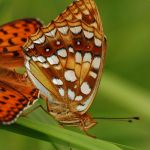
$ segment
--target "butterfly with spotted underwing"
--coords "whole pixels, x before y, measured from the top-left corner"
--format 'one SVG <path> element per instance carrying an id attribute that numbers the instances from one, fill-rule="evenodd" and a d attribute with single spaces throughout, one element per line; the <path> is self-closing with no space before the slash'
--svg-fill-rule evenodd
<path id="1" fill-rule="evenodd" d="M 48 108 L 48 113 L 54 117 L 59 123 L 66 125 L 77 126 L 86 131 L 90 128 L 96 124 L 96 122 L 87 112 L 91 105 L 94 99 L 98 89 L 100 80 L 102 75 L 104 65 L 106 53 L 106 39 L 103 31 L 102 22 L 100 17 L 99 12 L 94 0 L 76 0 L 63 12 L 53 21 L 47 26 L 39 27 L 36 33 L 30 35 L 27 40 L 23 47 L 24 49 L 24 61 L 26 70 L 28 77 L 28 81 L 27 81 L 22 76 L 21 81 L 22 82 L 29 82 L 27 86 L 31 86 L 31 92 L 36 99 L 38 94 L 47 102 Z M 31 99 L 30 95 L 24 93 L 24 95 L 29 103 L 30 101 L 28 95 Z M 8 123 L 12 122 L 16 116 L 14 118 L 8 119 L 7 122 Z M 3 107 L 9 107 L 9 100 Z M 3 123 L 7 123 L 4 120 L 4 114 L 3 117 L 0 121 Z M 18 88 L 14 88 L 10 93 L 15 92 Z M 9 44 L 12 44 L 14 42 L 9 40 Z M 9 88 L 5 87 L 6 92 Z M 0 93 L 4 94 L 2 89 Z M 33 89 L 33 84 L 34 86 L 37 89 Z M 23 91 L 19 91 L 20 95 Z M 6 112 L 6 109 L 1 111 Z M 21 112 L 24 109 L 20 109 Z M 16 113 L 20 114 L 19 112 Z"/>

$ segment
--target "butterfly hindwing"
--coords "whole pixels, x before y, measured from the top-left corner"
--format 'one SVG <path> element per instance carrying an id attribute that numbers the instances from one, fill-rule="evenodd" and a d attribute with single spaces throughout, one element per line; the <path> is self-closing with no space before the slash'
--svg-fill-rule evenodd
<path id="1" fill-rule="evenodd" d="M 34 88 L 32 84 L 23 77 L 24 76 L 17 73 L 6 69 L 0 68 L 0 123 L 4 124 L 8 124 L 12 123 L 17 119 L 24 109 L 33 104 L 38 97 L 38 90 L 35 88 Z"/>
<path id="2" fill-rule="evenodd" d="M 34 33 L 42 24 L 38 20 L 34 19 L 19 19 L 21 20 L 16 20 L 12 22 L 0 26 L 0 67 L 3 67 L 11 69 L 18 67 L 22 67 L 24 63 L 24 59 L 22 47 L 23 45 L 26 41 L 28 36 Z"/>

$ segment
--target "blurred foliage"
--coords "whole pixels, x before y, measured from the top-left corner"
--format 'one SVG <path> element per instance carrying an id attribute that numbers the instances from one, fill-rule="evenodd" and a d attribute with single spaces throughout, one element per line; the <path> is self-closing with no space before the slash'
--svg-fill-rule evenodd
<path id="1" fill-rule="evenodd" d="M 133 1 L 125 0 L 122 1 L 118 0 L 113 1 L 109 0 L 95 0 L 100 10 L 103 22 L 104 29 L 108 39 L 108 43 L 107 56 L 104 74 L 101 83 L 101 88 L 90 110 L 92 116 L 120 117 L 133 116 L 141 116 L 141 121 L 130 124 L 123 122 L 100 120 L 96 127 L 90 130 L 90 133 L 95 134 L 98 138 L 109 141 L 135 147 L 138 149 L 146 150 L 150 150 L 150 108 L 150 70 L 148 66 L 150 65 L 150 45 L 149 41 L 150 37 L 150 0 L 131 0 Z M 0 23 L 2 24 L 18 18 L 34 17 L 39 18 L 47 24 L 59 14 L 72 0 L 43 0 L 45 1 L 37 0 L 0 0 Z M 1 130 L 0 131 L 0 144 L 2 150 L 6 150 L 10 149 L 19 150 L 33 149 L 40 150 L 50 150 L 57 149 L 53 147 L 55 146 L 48 143 Z M 34 120 L 34 119 L 52 124 L 56 124 L 55 120 L 47 118 L 45 113 L 37 110 L 28 117 Z M 62 149 L 69 150 L 69 146 L 65 147 L 62 145 L 57 145 L 57 148 Z M 77 130 L 73 128 L 72 130 Z"/>

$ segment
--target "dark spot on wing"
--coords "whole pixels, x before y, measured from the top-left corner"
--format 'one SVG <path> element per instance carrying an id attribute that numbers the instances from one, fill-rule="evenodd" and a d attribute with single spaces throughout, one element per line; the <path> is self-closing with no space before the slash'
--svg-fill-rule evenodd
<path id="1" fill-rule="evenodd" d="M 33 95 L 35 93 L 37 89 L 33 89 L 30 93 L 30 95 Z"/>
<path id="2" fill-rule="evenodd" d="M 13 34 L 16 38 L 18 35 L 18 33 L 13 33 Z"/>
<path id="3" fill-rule="evenodd" d="M 5 92 L 6 90 L 2 87 L 1 89 L 0 87 L 0 91 Z"/>
<path id="4" fill-rule="evenodd" d="M 29 28 L 25 28 L 24 31 L 29 32 L 30 32 L 30 29 Z"/>
<path id="5" fill-rule="evenodd" d="M 3 53 L 8 53 L 8 49 L 6 48 L 4 48 L 3 51 Z"/>
<path id="6" fill-rule="evenodd" d="M 6 102 L 2 101 L 0 101 L 0 104 L 6 104 Z"/>
<path id="7" fill-rule="evenodd" d="M 26 42 L 26 38 L 21 38 L 21 41 Z"/>
<path id="8" fill-rule="evenodd" d="M 15 43 L 11 40 L 13 39 L 9 39 L 8 42 L 10 45 L 15 45 Z"/>
<path id="9" fill-rule="evenodd" d="M 17 96 L 13 95 L 8 95 L 12 98 L 15 98 Z"/>
<path id="10" fill-rule="evenodd" d="M 14 51 L 13 54 L 15 57 L 19 56 L 19 53 L 16 51 Z"/>
<path id="11" fill-rule="evenodd" d="M 8 35 L 8 32 L 2 29 L 0 29 L 0 33 L 1 32 L 6 35 L 7 33 Z"/>
<path id="12" fill-rule="evenodd" d="M 3 43 L 3 39 L 0 38 L 0 44 Z"/>
<path id="13" fill-rule="evenodd" d="M 27 100 L 22 98 L 17 100 L 20 102 L 23 102 Z"/>
<path id="14" fill-rule="evenodd" d="M 23 27 L 27 27 L 28 25 L 24 23 L 25 24 L 22 24 Z"/>
<path id="15" fill-rule="evenodd" d="M 26 19 L 24 19 L 26 23 L 32 23 L 32 20 Z"/>
<path id="16" fill-rule="evenodd" d="M 9 97 L 5 96 L 2 97 L 6 100 L 9 100 Z"/>
<path id="17" fill-rule="evenodd" d="M 91 24 L 95 22 L 95 18 L 93 16 L 89 15 L 83 15 L 83 19 L 82 17 L 83 21 L 84 21 L 89 24 Z"/>
<path id="18" fill-rule="evenodd" d="M 18 29 L 18 26 L 17 28 L 15 24 L 10 24 L 10 26 L 16 29 Z"/>
<path id="19" fill-rule="evenodd" d="M 25 107 L 27 106 L 27 103 L 25 103 L 21 104 Z"/>

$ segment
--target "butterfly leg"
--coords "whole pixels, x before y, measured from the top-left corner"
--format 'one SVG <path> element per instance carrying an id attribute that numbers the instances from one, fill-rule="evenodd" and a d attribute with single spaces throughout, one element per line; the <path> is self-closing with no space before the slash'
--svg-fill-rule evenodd
<path id="1" fill-rule="evenodd" d="M 88 136 L 94 138 L 98 138 L 94 135 L 92 135 L 88 133 L 86 128 L 84 126 L 84 121 L 82 119 L 81 122 L 80 127 L 83 132 Z"/>
<path id="2" fill-rule="evenodd" d="M 49 111 L 50 113 L 50 110 L 49 103 L 47 98 L 45 99 L 46 103 L 47 111 L 50 116 Z"/>
<path id="3" fill-rule="evenodd" d="M 20 116 L 25 117 L 29 115 L 29 114 L 36 110 L 40 108 L 41 109 L 49 115 L 50 115 L 49 113 L 48 102 L 48 101 L 45 97 L 46 105 L 47 108 L 45 108 L 41 105 L 39 105 L 35 107 L 27 112 L 24 113 Z"/>
<path id="4" fill-rule="evenodd" d="M 97 137 L 94 135 L 90 134 L 85 130 L 83 130 L 86 135 L 92 138 L 96 139 Z"/>
<path id="5" fill-rule="evenodd" d="M 63 128 L 65 127 L 63 123 L 58 122 L 59 126 Z"/>
<path id="6" fill-rule="evenodd" d="M 34 108 L 30 110 L 29 111 L 22 114 L 21 117 L 26 117 L 31 113 L 36 110 L 40 108 L 45 112 L 48 113 L 46 109 L 41 105 L 39 105 Z"/>
<path id="7" fill-rule="evenodd" d="M 83 130 L 86 135 L 95 139 L 96 138 L 98 138 L 94 135 L 90 134 L 85 130 Z"/>
<path id="8" fill-rule="evenodd" d="M 28 75 L 26 71 L 23 75 L 25 79 L 28 79 Z"/>

